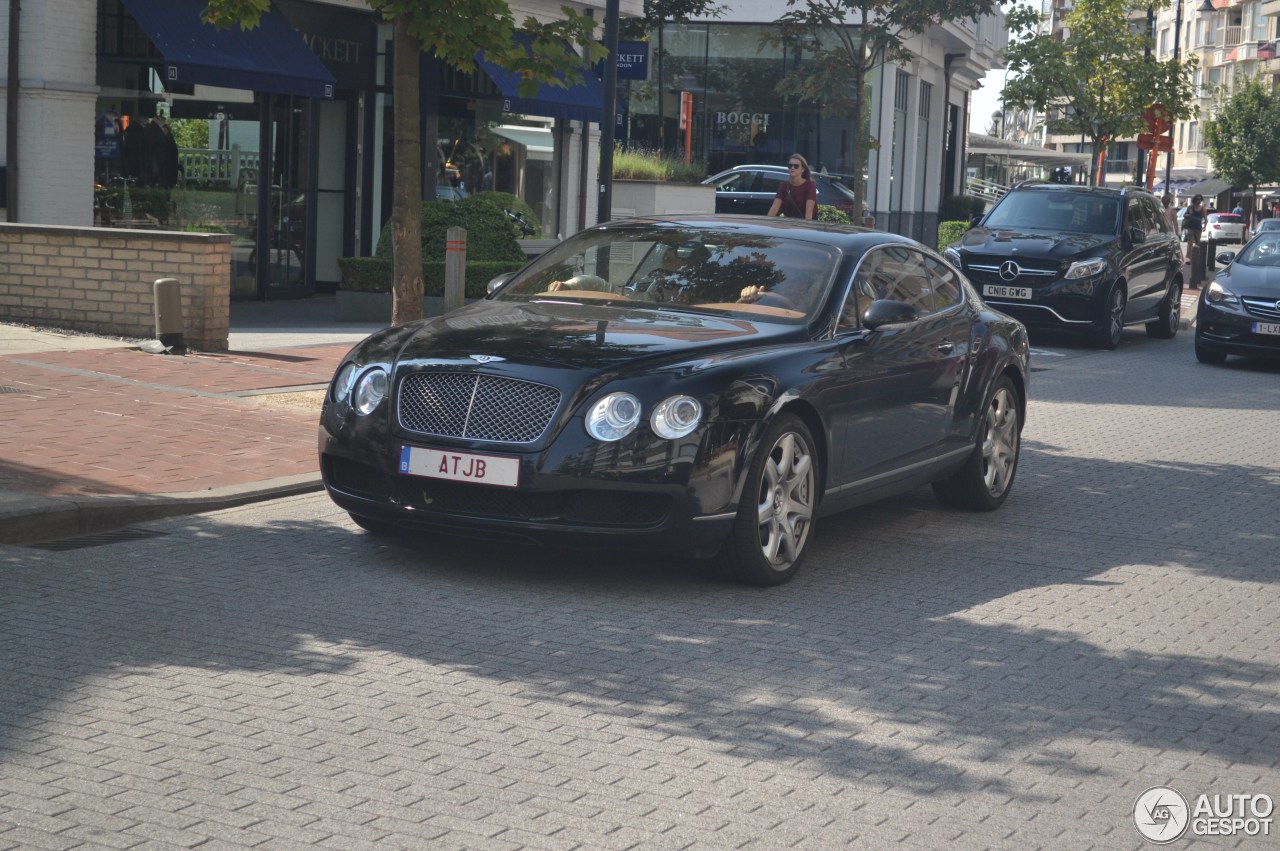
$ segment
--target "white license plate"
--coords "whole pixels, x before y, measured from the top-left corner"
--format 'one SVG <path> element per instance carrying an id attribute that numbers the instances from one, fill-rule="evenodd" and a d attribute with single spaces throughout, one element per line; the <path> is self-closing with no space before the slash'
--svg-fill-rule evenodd
<path id="1" fill-rule="evenodd" d="M 1263 323 L 1259 322 L 1253 324 L 1253 333 L 1267 335 L 1280 335 L 1280 323 Z"/>
<path id="2" fill-rule="evenodd" d="M 401 455 L 400 472 L 405 474 L 454 481 L 459 481 L 505 487 L 517 487 L 519 480 L 519 460 L 514 458 L 447 451 L 420 447 L 403 446 Z"/>
<path id="3" fill-rule="evenodd" d="M 1025 287 L 1016 287 L 993 285 L 984 285 L 983 290 L 984 296 L 994 297 L 1009 298 L 1028 300 L 1032 298 L 1032 292 L 1031 288 Z"/>

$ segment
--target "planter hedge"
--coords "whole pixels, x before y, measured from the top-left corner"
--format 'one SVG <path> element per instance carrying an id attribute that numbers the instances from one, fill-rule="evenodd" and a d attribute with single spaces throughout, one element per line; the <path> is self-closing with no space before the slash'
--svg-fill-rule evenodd
<path id="1" fill-rule="evenodd" d="M 447 229 L 455 226 L 467 229 L 467 261 L 523 261 L 526 257 L 516 238 L 511 222 L 494 202 L 484 199 L 468 198 L 454 203 L 431 201 L 422 203 L 422 252 L 424 261 L 445 259 Z M 390 259 L 392 252 L 392 227 L 385 227 L 381 233 L 374 257 Z"/>
<path id="2" fill-rule="evenodd" d="M 342 273 L 342 289 L 350 291 L 384 293 L 391 291 L 392 261 L 388 258 L 371 257 L 367 258 L 340 258 L 338 263 Z M 466 298 L 483 298 L 487 293 L 487 283 L 498 275 L 516 271 L 526 265 L 527 259 L 522 257 L 519 261 L 468 261 L 465 270 L 466 277 L 464 290 Z M 428 260 L 423 262 L 424 296 L 444 297 L 445 262 Z"/>
<path id="3" fill-rule="evenodd" d="M 937 247 L 939 251 L 960 240 L 970 228 L 968 221 L 943 221 L 938 225 Z"/>

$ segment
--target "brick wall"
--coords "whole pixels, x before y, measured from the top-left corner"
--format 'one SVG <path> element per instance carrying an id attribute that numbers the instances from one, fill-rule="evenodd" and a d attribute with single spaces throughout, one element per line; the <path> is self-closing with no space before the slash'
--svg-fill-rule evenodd
<path id="1" fill-rule="evenodd" d="M 189 347 L 202 351 L 225 351 L 228 347 L 230 303 L 230 235 L 31 225 L 0 223 L 0 319 L 115 336 L 153 339 L 157 336 L 154 311 L 154 282 L 162 277 L 179 280 L 183 312 L 185 341 Z"/>

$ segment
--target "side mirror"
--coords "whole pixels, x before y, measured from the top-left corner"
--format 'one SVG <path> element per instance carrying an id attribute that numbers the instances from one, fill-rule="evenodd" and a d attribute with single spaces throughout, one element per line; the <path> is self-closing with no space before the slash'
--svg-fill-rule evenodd
<path id="1" fill-rule="evenodd" d="M 983 214 L 974 214 L 969 219 L 969 225 L 972 229 L 972 227 L 976 227 L 983 218 Z"/>
<path id="2" fill-rule="evenodd" d="M 491 295 L 503 286 L 514 274 L 514 272 L 507 272 L 499 275 L 491 279 L 486 286 L 487 295 Z"/>
<path id="3" fill-rule="evenodd" d="M 1136 245 L 1144 243 L 1146 240 L 1146 234 L 1144 230 L 1138 227 L 1128 227 L 1128 234 L 1131 244 Z"/>
<path id="4" fill-rule="evenodd" d="M 865 311 L 862 318 L 863 324 L 868 330 L 875 330 L 883 325 L 910 323 L 916 321 L 919 317 L 919 311 L 913 306 L 901 301 L 885 299 L 872 301 Z"/>
<path id="5" fill-rule="evenodd" d="M 1230 264 L 1235 259 L 1235 255 L 1230 252 L 1222 252 L 1217 255 L 1215 259 L 1219 263 L 1225 266 Z"/>

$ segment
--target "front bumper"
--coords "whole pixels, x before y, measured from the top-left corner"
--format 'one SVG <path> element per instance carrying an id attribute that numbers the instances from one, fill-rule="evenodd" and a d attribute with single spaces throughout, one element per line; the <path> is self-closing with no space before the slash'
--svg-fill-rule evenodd
<path id="1" fill-rule="evenodd" d="M 714 555 L 730 533 L 736 512 L 734 490 L 740 466 L 734 438 L 709 455 L 716 461 L 698 466 L 688 461 L 612 466 L 598 454 L 591 464 L 581 454 L 566 458 L 549 451 L 519 455 L 521 463 L 520 486 L 509 488 L 416 476 L 398 472 L 399 440 L 387 447 L 359 445 L 335 436 L 322 427 L 319 442 L 321 476 L 334 503 L 351 513 L 410 529 L 530 544 L 672 553 L 696 557 Z M 708 434 L 703 444 L 718 439 Z"/>
<path id="2" fill-rule="evenodd" d="M 1215 306 L 1202 296 L 1197 307 L 1196 344 L 1204 349 L 1236 355 L 1273 358 L 1280 358 L 1280 335 L 1254 333 L 1255 323 L 1268 321 L 1241 311 Z"/>

